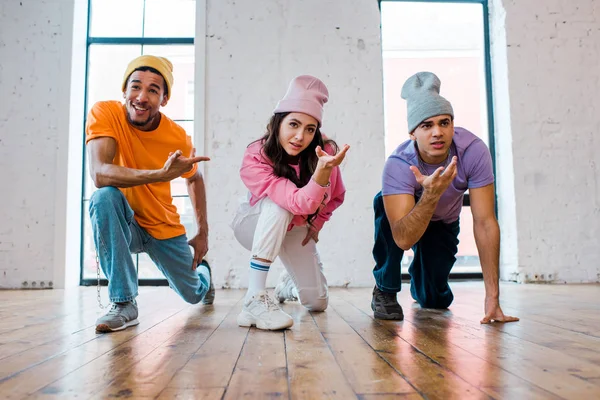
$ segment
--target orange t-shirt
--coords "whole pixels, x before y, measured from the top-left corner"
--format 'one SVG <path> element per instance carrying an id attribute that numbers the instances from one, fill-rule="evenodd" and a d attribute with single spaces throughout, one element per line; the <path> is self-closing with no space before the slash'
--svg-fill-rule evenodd
<path id="1" fill-rule="evenodd" d="M 152 131 L 142 131 L 135 128 L 130 124 L 127 119 L 125 106 L 120 101 L 105 101 L 94 104 L 89 114 L 86 125 L 86 144 L 91 140 L 101 137 L 111 137 L 117 141 L 117 150 L 113 164 L 129 168 L 144 170 L 154 170 L 162 168 L 170 153 L 180 149 L 186 157 L 191 153 L 192 147 L 191 137 L 186 134 L 185 130 L 163 114 L 158 128 Z M 171 182 L 161 182 L 136 186 L 128 188 L 120 188 L 134 212 L 136 221 L 153 237 L 157 239 L 169 239 L 185 233 L 185 228 L 180 222 L 180 217 L 171 195 Z M 196 163 L 193 168 L 181 177 L 188 178 L 194 175 L 198 169 Z"/>

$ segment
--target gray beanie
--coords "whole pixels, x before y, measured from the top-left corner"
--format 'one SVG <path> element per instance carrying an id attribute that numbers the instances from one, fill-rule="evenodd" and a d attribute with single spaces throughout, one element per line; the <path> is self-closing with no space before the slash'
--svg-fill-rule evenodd
<path id="1" fill-rule="evenodd" d="M 430 72 L 420 72 L 407 79 L 402 88 L 401 93 L 401 97 L 407 101 L 407 110 L 408 130 L 410 134 L 418 127 L 420 123 L 429 118 L 440 115 L 450 115 L 454 118 L 453 108 L 449 101 L 439 95 L 441 83 L 438 77 L 434 74 Z"/>

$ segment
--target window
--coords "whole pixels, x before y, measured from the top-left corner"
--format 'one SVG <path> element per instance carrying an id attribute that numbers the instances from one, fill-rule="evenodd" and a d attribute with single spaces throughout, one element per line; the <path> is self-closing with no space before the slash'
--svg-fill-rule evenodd
<path id="1" fill-rule="evenodd" d="M 167 57 L 174 66 L 174 84 L 168 105 L 160 110 L 167 116 L 182 126 L 193 139 L 194 135 L 194 76 L 195 64 L 194 41 L 196 5 L 194 0 L 90 0 L 89 7 L 85 114 L 87 114 L 95 102 L 105 100 L 122 100 L 121 81 L 127 64 L 138 55 L 149 54 Z M 96 264 L 95 249 L 88 210 L 89 199 L 96 189 L 90 177 L 86 158 L 84 153 L 82 212 L 81 284 L 96 284 Z M 174 201 L 188 234 L 196 230 L 195 219 L 184 180 L 178 179 L 171 184 Z M 138 269 L 140 284 L 167 284 L 163 276 L 145 253 L 133 258 Z"/>
<path id="2" fill-rule="evenodd" d="M 490 107 L 489 45 L 487 35 L 487 6 L 485 0 L 473 1 L 466 0 L 454 1 L 401 1 L 380 1 L 381 17 L 384 91 L 385 131 L 386 158 L 401 143 L 408 139 L 406 123 L 406 102 L 400 96 L 402 86 L 408 77 L 420 71 L 430 71 L 439 76 L 442 83 L 441 94 L 452 103 L 455 114 L 455 126 L 464 127 L 479 136 L 489 147 L 494 158 L 493 136 Z M 461 230 L 457 261 L 452 272 L 465 273 L 480 273 L 481 269 L 472 229 L 472 222 L 467 193 L 461 215 Z M 403 272 L 407 272 L 412 256 L 411 250 L 403 260 Z"/>

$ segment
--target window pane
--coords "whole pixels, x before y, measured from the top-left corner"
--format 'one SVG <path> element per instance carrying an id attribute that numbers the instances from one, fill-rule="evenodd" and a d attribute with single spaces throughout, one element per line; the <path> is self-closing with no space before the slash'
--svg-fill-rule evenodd
<path id="1" fill-rule="evenodd" d="M 85 177 L 84 175 L 85 187 L 84 198 L 85 200 L 89 200 L 91 196 L 97 189 L 93 181 L 90 176 L 89 169 L 89 158 L 87 158 L 87 152 L 86 154 L 86 158 L 84 167 L 84 171 Z"/>
<path id="2" fill-rule="evenodd" d="M 193 237 L 197 232 L 197 228 L 194 211 L 192 205 L 191 201 L 189 197 L 181 197 L 173 199 L 176 206 L 181 217 L 180 221 L 185 228 L 188 238 Z"/>
<path id="3" fill-rule="evenodd" d="M 195 220 L 193 209 L 189 197 L 183 198 L 175 198 L 174 203 L 181 217 L 181 222 L 186 229 L 186 233 L 188 238 L 195 234 L 197 230 Z M 139 254 L 139 279 L 163 279 L 165 278 L 147 254 Z"/>
<path id="4" fill-rule="evenodd" d="M 121 86 L 124 73 L 129 62 L 133 59 L 141 54 L 141 45 L 92 45 L 89 49 L 88 82 L 87 91 L 87 113 L 97 101 L 115 100 L 122 101 L 123 97 Z M 88 161 L 86 160 L 84 168 L 85 180 L 85 187 L 84 198 L 89 199 L 91 195 L 96 189 L 92 180 L 90 179 Z"/>
<path id="5" fill-rule="evenodd" d="M 196 4 L 195 0 L 146 0 L 145 8 L 144 37 L 195 37 L 195 24 Z"/>
<path id="6" fill-rule="evenodd" d="M 83 201 L 84 212 L 83 249 L 84 254 L 83 265 L 83 279 L 97 279 L 95 255 L 96 257 L 96 252 L 88 209 L 89 205 L 89 201 Z M 175 198 L 173 202 L 177 208 L 181 218 L 181 222 L 185 227 L 188 238 L 195 234 L 197 230 L 194 213 L 190 199 L 188 197 L 180 198 Z M 145 252 L 138 255 L 139 279 L 163 279 L 165 278 Z M 100 269 L 101 279 L 106 277 Z M 135 264 L 135 255 L 132 256 Z"/>
<path id="7" fill-rule="evenodd" d="M 480 262 L 473 231 L 473 219 L 470 207 L 468 206 L 463 206 L 460 216 L 460 228 L 458 252 L 456 256 L 457 260 L 453 269 L 453 272 L 481 272 Z"/>
<path id="8" fill-rule="evenodd" d="M 442 83 L 440 94 L 452 103 L 455 114 L 455 126 L 464 127 L 480 137 L 488 144 L 489 140 L 486 91 L 483 14 L 481 4 L 457 4 L 397 2 L 386 1 L 382 3 L 382 34 L 386 147 L 386 157 L 401 143 L 408 139 L 406 120 L 406 102 L 400 95 L 402 86 L 408 77 L 420 71 L 430 71 L 438 75 Z"/>
<path id="9" fill-rule="evenodd" d="M 194 69 L 195 64 L 194 57 L 194 45 L 161 45 L 159 46 L 143 46 L 143 54 L 147 54 L 165 57 L 173 64 L 173 69 L 174 81 L 170 98 L 167 106 L 161 109 L 163 113 L 173 120 L 192 120 L 194 117 L 194 84 L 195 80 Z"/>
<path id="10" fill-rule="evenodd" d="M 142 37 L 143 25 L 144 4 L 143 0 L 92 0 L 90 13 L 90 36 L 95 37 Z"/>
<path id="11" fill-rule="evenodd" d="M 89 111 L 95 102 L 109 100 L 123 100 L 122 84 L 123 76 L 129 62 L 141 54 L 141 45 L 92 45 L 89 49 L 88 80 L 87 97 Z"/>
<path id="12" fill-rule="evenodd" d="M 154 263 L 146 253 L 140 253 L 138 256 L 138 279 L 165 279 L 164 275 L 159 270 Z"/>
<path id="13" fill-rule="evenodd" d="M 188 195 L 187 189 L 187 185 L 184 178 L 177 178 L 171 182 L 171 192 L 173 196 Z M 193 143 L 194 137 L 194 132 L 193 134 L 194 126 L 194 121 L 175 121 L 180 125 L 186 130 L 187 134 L 191 136 Z"/>
<path id="14" fill-rule="evenodd" d="M 473 222 L 470 207 L 464 206 L 461 211 L 460 217 L 460 232 L 458 237 L 459 241 L 458 250 L 456 257 L 456 261 L 451 271 L 453 273 L 480 273 L 481 269 L 479 257 L 473 233 Z M 405 252 L 401 263 L 402 273 L 408 273 L 408 269 L 414 257 L 412 249 Z"/>
<path id="15" fill-rule="evenodd" d="M 88 211 L 89 205 L 89 201 L 83 201 L 83 215 L 84 223 L 82 239 L 83 245 L 83 279 L 97 279 L 96 252 L 89 213 Z M 105 278 L 105 276 L 101 269 L 100 270 L 101 278 Z"/>

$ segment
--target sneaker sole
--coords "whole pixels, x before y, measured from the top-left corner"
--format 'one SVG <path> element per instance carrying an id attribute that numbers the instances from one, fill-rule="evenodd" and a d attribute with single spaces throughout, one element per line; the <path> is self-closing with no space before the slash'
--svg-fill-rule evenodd
<path id="1" fill-rule="evenodd" d="M 215 295 L 215 289 L 213 283 L 212 270 L 210 266 L 207 261 L 203 259 L 200 264 L 206 266 L 209 272 L 210 280 L 209 284 L 210 284 L 209 290 L 202 301 L 201 302 L 205 305 L 211 305 L 214 303 Z"/>
<path id="2" fill-rule="evenodd" d="M 371 307 L 374 313 L 374 315 L 375 319 L 390 320 L 403 320 L 404 318 L 403 314 L 394 313 L 390 314 L 388 314 L 376 311 L 374 306 L 371 302 Z"/>
<path id="3" fill-rule="evenodd" d="M 207 305 L 211 305 L 214 303 L 215 295 L 215 291 L 214 287 L 208 290 L 210 291 L 207 293 L 202 301 L 202 304 Z"/>
<path id="4" fill-rule="evenodd" d="M 289 328 L 293 325 L 293 320 L 279 325 L 272 325 L 263 321 L 257 320 L 248 313 L 242 311 L 237 318 L 237 322 L 240 327 L 249 327 L 254 326 L 258 329 L 265 330 L 281 330 Z"/>
<path id="5" fill-rule="evenodd" d="M 117 328 L 110 328 L 108 325 L 104 324 L 100 324 L 96 326 L 96 332 L 99 333 L 107 333 L 119 331 L 123 330 L 129 327 L 134 326 L 139 324 L 139 321 L 135 319 L 126 323 L 122 326 Z"/>

